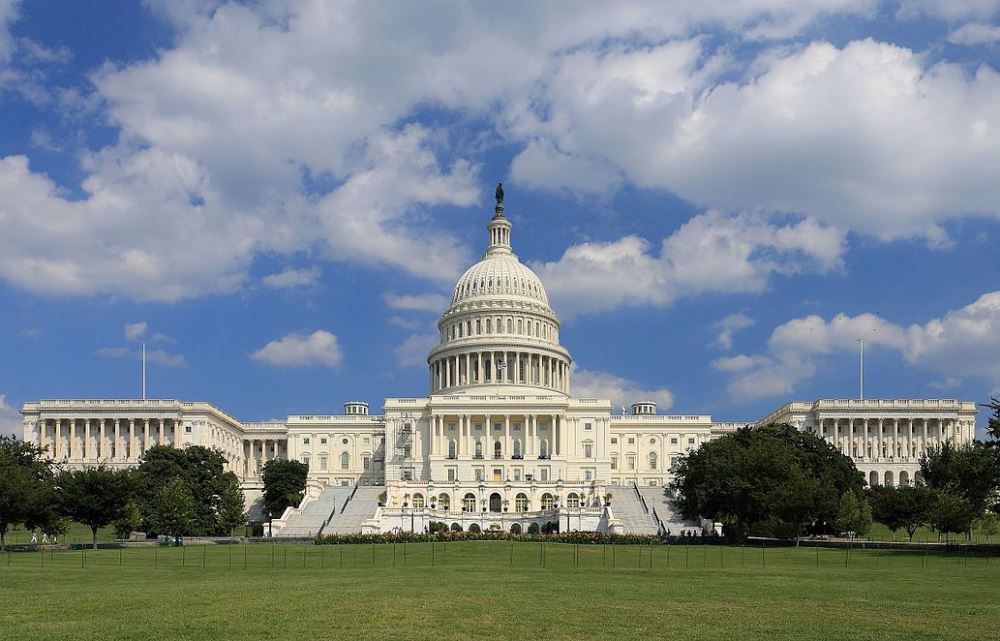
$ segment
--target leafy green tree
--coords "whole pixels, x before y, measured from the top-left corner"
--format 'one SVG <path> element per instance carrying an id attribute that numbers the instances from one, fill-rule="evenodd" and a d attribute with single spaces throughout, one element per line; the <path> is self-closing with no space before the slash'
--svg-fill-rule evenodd
<path id="1" fill-rule="evenodd" d="M 140 507 L 136 500 L 130 498 L 119 513 L 115 520 L 111 524 L 114 530 L 116 538 L 121 539 L 126 539 L 135 531 L 142 526 L 143 520 Z"/>
<path id="2" fill-rule="evenodd" d="M 232 536 L 237 528 L 247 524 L 247 512 L 245 508 L 245 498 L 236 475 L 228 471 L 223 477 L 223 486 L 220 494 L 218 519 L 221 526 Z"/>
<path id="3" fill-rule="evenodd" d="M 195 525 L 197 517 L 197 512 L 194 498 L 190 494 L 188 486 L 181 477 L 174 477 L 156 492 L 155 497 L 151 504 L 148 516 L 150 523 L 156 531 L 176 538 L 190 533 Z"/>
<path id="4" fill-rule="evenodd" d="M 1000 516 L 992 512 L 988 512 L 978 520 L 978 525 L 981 532 L 991 539 L 998 533 L 1000 533 Z"/>
<path id="5" fill-rule="evenodd" d="M 0 436 L 0 551 L 5 550 L 7 533 L 12 526 L 22 524 L 29 529 L 46 526 L 58 516 L 52 506 L 54 496 L 53 485 L 54 463 L 45 456 L 44 450 L 32 444 L 19 441 L 15 438 Z"/>
<path id="6" fill-rule="evenodd" d="M 937 491 L 935 500 L 929 516 L 929 523 L 939 534 L 945 534 L 946 541 L 948 533 L 960 533 L 969 531 L 976 516 L 975 508 L 965 499 L 959 496 L 942 491 Z"/>
<path id="7" fill-rule="evenodd" d="M 727 535 L 742 539 L 749 531 L 780 530 L 791 536 L 798 536 L 809 527 L 819 530 L 826 530 L 836 517 L 841 496 L 849 490 L 862 490 L 865 481 L 851 461 L 823 439 L 809 432 L 801 432 L 789 425 L 769 425 L 760 427 L 747 426 L 702 446 L 678 462 L 672 487 L 678 494 L 677 506 L 686 519 L 705 517 L 722 522 Z"/>
<path id="8" fill-rule="evenodd" d="M 871 506 L 862 494 L 856 490 L 849 490 L 843 494 L 839 506 L 836 521 L 837 528 L 851 533 L 851 537 L 862 537 L 870 530 L 873 520 Z"/>
<path id="9" fill-rule="evenodd" d="M 928 523 L 936 498 L 934 491 L 921 483 L 913 486 L 885 487 L 873 489 L 871 496 L 873 515 L 875 520 L 886 525 L 893 533 L 902 528 L 906 532 L 911 542 L 916 529 Z"/>
<path id="10" fill-rule="evenodd" d="M 988 421 L 986 428 L 986 433 L 991 439 L 990 444 L 995 447 L 1000 447 L 1000 400 L 996 397 L 991 397 L 990 402 L 980 405 L 993 411 Z"/>
<path id="11" fill-rule="evenodd" d="M 931 488 L 961 499 L 972 509 L 973 518 L 980 516 L 995 502 L 997 493 L 1000 489 L 1000 450 L 982 442 L 977 441 L 970 444 L 955 446 L 946 442 L 939 447 L 933 448 L 921 458 L 920 465 L 923 481 Z"/>
<path id="12" fill-rule="evenodd" d="M 264 465 L 262 476 L 264 486 L 263 495 L 263 505 L 265 513 L 269 520 L 280 516 L 288 506 L 298 505 L 301 501 L 305 488 L 308 471 L 308 465 L 293 460 L 283 459 L 272 459 Z"/>
<path id="13" fill-rule="evenodd" d="M 131 486 L 128 472 L 115 470 L 101 466 L 78 470 L 66 471 L 59 474 L 56 479 L 61 513 L 78 522 L 91 528 L 93 549 L 97 549 L 97 529 L 108 526 L 118 518 L 131 496 Z"/>

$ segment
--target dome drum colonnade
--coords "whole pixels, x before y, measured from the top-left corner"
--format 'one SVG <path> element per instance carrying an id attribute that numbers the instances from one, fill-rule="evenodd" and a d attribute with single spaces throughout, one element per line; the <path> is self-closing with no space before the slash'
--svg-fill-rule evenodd
<path id="1" fill-rule="evenodd" d="M 438 324 L 441 342 L 428 356 L 430 393 L 447 393 L 449 389 L 479 385 L 510 385 L 544 389 L 569 395 L 571 355 L 559 343 L 559 321 L 549 304 L 543 285 L 535 274 L 520 262 L 511 249 L 511 223 L 506 219 L 502 200 L 497 203 L 494 216 L 488 225 L 489 245 L 483 258 L 465 272 L 456 285 L 451 303 Z"/>

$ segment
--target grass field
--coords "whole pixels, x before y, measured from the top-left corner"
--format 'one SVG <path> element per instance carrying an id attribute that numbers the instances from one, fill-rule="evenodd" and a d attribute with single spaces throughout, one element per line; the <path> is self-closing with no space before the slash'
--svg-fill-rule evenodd
<path id="1" fill-rule="evenodd" d="M 613 635 L 622 639 L 977 639 L 997 638 L 1000 605 L 993 594 L 1000 578 L 1000 558 L 915 553 L 829 550 L 708 546 L 578 546 L 550 543 L 454 542 L 445 544 L 341 546 L 283 545 L 221 545 L 113 550 L 12 553 L 0 560 L 0 638 L 22 641 L 64 639 L 423 639 L 603 639 Z"/>

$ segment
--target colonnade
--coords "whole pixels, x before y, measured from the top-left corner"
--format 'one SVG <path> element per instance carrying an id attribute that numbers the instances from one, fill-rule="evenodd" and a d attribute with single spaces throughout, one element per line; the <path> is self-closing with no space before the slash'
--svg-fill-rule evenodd
<path id="1" fill-rule="evenodd" d="M 39 419 L 38 424 L 40 446 L 47 449 L 50 455 L 58 461 L 93 462 L 104 460 L 136 462 L 146 450 L 155 445 L 170 445 L 180 447 L 181 423 L 179 419 L 130 417 L 126 418 L 71 418 Z"/>
<path id="2" fill-rule="evenodd" d="M 878 460 L 882 459 L 907 460 L 921 456 L 932 446 L 939 446 L 945 442 L 957 443 L 960 437 L 954 419 L 926 418 L 850 418 L 823 419 L 820 424 L 820 435 L 832 442 L 841 453 L 856 459 Z"/>
<path id="3" fill-rule="evenodd" d="M 243 451 L 245 463 L 244 478 L 260 478 L 264 464 L 271 460 L 281 458 L 287 454 L 287 441 L 280 439 L 255 439 L 251 438 L 243 440 Z M 284 455 L 281 450 L 282 443 L 286 443 Z"/>
<path id="4" fill-rule="evenodd" d="M 461 385 L 478 384 L 517 384 L 536 385 L 568 393 L 570 372 L 568 363 L 565 359 L 553 357 L 542 353 L 504 350 L 498 351 L 467 352 L 438 359 L 430 365 L 430 389 L 434 392 Z"/>
<path id="5" fill-rule="evenodd" d="M 544 456 L 548 458 L 564 456 L 565 421 L 560 415 L 478 415 L 468 414 L 454 415 L 432 414 L 430 418 L 431 424 L 431 456 L 446 456 L 450 454 L 449 445 L 452 439 L 456 442 L 455 458 L 467 459 L 475 456 L 475 441 L 480 440 L 483 444 L 483 458 L 494 459 L 494 444 L 498 439 L 501 444 L 501 458 L 509 459 L 515 454 L 514 441 L 520 441 L 520 457 L 534 459 Z M 475 433 L 474 426 L 479 421 L 484 429 L 478 437 Z M 498 421 L 502 426 L 502 432 L 498 436 L 492 428 Z M 455 424 L 454 433 L 447 428 Z"/>

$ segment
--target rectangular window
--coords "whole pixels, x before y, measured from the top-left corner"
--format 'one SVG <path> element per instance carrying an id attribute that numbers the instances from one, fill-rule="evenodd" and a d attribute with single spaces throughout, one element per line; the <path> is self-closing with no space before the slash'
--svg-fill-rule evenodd
<path id="1" fill-rule="evenodd" d="M 448 481 L 455 481 L 456 479 L 457 470 L 454 468 L 449 468 L 447 471 L 447 475 Z"/>
<path id="2" fill-rule="evenodd" d="M 635 457 L 633 456 L 629 456 L 628 459 L 628 469 L 630 470 L 634 470 L 635 468 Z"/>
<path id="3" fill-rule="evenodd" d="M 584 457 L 590 459 L 588 458 L 592 458 L 592 447 L 594 447 L 590 444 L 585 444 L 584 447 Z"/>
<path id="4" fill-rule="evenodd" d="M 322 437 L 320 443 L 323 445 L 327 444 L 327 438 L 324 437 L 323 439 Z"/>
<path id="5" fill-rule="evenodd" d="M 591 431 L 592 429 L 592 423 L 590 422 L 586 422 L 585 425 L 585 431 Z"/>
<path id="6" fill-rule="evenodd" d="M 618 444 L 618 438 L 616 437 L 612 437 L 611 440 L 611 444 Z"/>
<path id="7" fill-rule="evenodd" d="M 611 469 L 614 470 L 618 469 L 618 458 L 616 457 L 611 457 Z"/>
<path id="8" fill-rule="evenodd" d="M 412 446 L 408 444 L 404 446 L 403 453 L 403 457 L 406 458 L 411 458 L 412 450 Z"/>
<path id="9" fill-rule="evenodd" d="M 190 426 L 186 426 L 185 429 L 185 433 L 189 433 L 188 434 L 192 433 L 192 427 Z"/>
<path id="10" fill-rule="evenodd" d="M 503 479 L 503 472 L 502 468 L 493 468 L 493 482 L 501 482 Z"/>
<path id="11" fill-rule="evenodd" d="M 502 424 L 500 423 L 494 423 L 494 431 L 497 432 L 501 431 L 502 427 Z"/>
<path id="12" fill-rule="evenodd" d="M 365 470 L 369 470 L 371 466 L 371 464 L 370 466 L 371 461 L 370 457 L 366 456 L 364 457 L 363 458 L 363 469 Z"/>
<path id="13" fill-rule="evenodd" d="M 585 472 L 585 480 L 588 481 L 592 481 L 593 479 L 593 473 L 590 469 Z"/>
<path id="14" fill-rule="evenodd" d="M 513 473 L 513 480 L 516 481 L 521 481 L 521 479 L 522 473 L 521 468 L 514 468 Z"/>
<path id="15" fill-rule="evenodd" d="M 693 438 L 688 438 L 688 444 L 691 445 L 695 444 L 695 439 Z"/>
<path id="16" fill-rule="evenodd" d="M 635 440 L 633 437 L 629 437 L 628 440 L 628 444 L 631 445 L 635 444 Z"/>
<path id="17" fill-rule="evenodd" d="M 549 472 L 548 468 L 541 468 L 539 472 L 540 472 L 540 480 L 544 482 L 549 480 Z"/>
<path id="18" fill-rule="evenodd" d="M 484 472 L 483 468 L 475 468 L 475 477 L 476 481 L 483 481 L 484 479 Z"/>
<path id="19" fill-rule="evenodd" d="M 481 423 L 475 423 L 475 430 L 478 431 L 482 431 L 483 427 L 483 424 Z"/>
<path id="20" fill-rule="evenodd" d="M 406 481 L 411 481 L 413 476 L 413 474 L 412 470 L 408 469 L 404 470 L 403 471 L 403 480 Z"/>
<path id="21" fill-rule="evenodd" d="M 320 456 L 319 458 L 319 462 L 320 470 L 325 472 L 328 468 L 328 458 L 325 456 Z"/>
<path id="22" fill-rule="evenodd" d="M 670 444 L 673 445 L 677 445 L 678 443 L 678 438 L 676 437 L 671 437 L 670 440 Z"/>
<path id="23" fill-rule="evenodd" d="M 303 440 L 303 444 L 305 445 L 309 445 L 310 443 L 310 438 L 308 437 L 304 437 Z"/>

